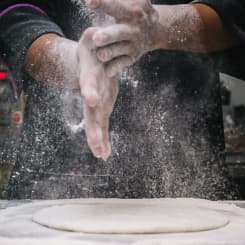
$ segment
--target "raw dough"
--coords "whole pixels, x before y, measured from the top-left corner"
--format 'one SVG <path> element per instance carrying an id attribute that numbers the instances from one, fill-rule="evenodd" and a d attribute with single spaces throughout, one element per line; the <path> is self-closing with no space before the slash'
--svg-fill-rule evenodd
<path id="1" fill-rule="evenodd" d="M 229 223 L 229 218 L 215 210 L 212 206 L 213 202 L 197 199 L 188 199 L 189 201 L 185 199 L 143 199 L 139 200 L 125 199 L 113 199 L 104 200 L 88 203 L 77 203 L 52 206 L 40 211 L 33 216 L 33 221 L 44 226 L 60 230 L 72 231 L 88 233 L 126 234 L 137 234 L 170 233 L 191 232 L 204 231 L 221 228 L 225 226 Z"/>

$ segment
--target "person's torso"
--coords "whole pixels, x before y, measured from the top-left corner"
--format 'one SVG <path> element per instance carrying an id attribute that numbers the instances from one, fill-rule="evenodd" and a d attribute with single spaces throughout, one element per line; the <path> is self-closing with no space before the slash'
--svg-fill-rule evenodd
<path id="1" fill-rule="evenodd" d="M 95 159 L 87 146 L 84 132 L 73 135 L 67 124 L 67 120 L 82 120 L 82 111 L 79 99 L 68 92 L 48 88 L 39 83 L 26 87 L 29 98 L 24 131 L 20 155 L 13 186 L 12 196 L 24 198 L 60 198 L 85 196 L 102 197 L 152 197 L 175 196 L 193 196 L 215 198 L 217 193 L 217 198 L 222 198 L 224 189 L 223 168 L 221 158 L 221 153 L 223 149 L 223 133 L 221 107 L 219 92 L 219 79 L 212 62 L 208 55 L 172 51 L 158 50 L 144 56 L 132 67 L 122 72 L 120 76 L 120 92 L 111 119 L 110 131 L 112 146 L 112 155 L 107 162 Z M 51 16 L 59 24 L 68 38 L 78 40 L 82 33 L 93 21 L 96 15 L 86 11 L 84 4 L 78 1 L 71 2 L 63 0 L 52 2 L 59 10 Z M 177 4 L 181 1 L 154 1 L 160 3 Z M 13 195 L 14 190 L 19 194 Z"/>

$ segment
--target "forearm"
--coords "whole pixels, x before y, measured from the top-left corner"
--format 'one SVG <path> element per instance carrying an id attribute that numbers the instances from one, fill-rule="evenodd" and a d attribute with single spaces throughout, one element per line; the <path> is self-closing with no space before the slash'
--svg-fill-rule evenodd
<path id="1" fill-rule="evenodd" d="M 159 15 L 159 31 L 160 35 L 157 48 L 166 49 L 181 50 L 197 52 L 211 52 L 225 49 L 235 45 L 239 42 L 237 38 L 225 29 L 221 20 L 217 13 L 214 10 L 207 6 L 202 4 L 187 4 L 183 5 L 154 5 L 154 7 L 157 11 Z"/>
<path id="2" fill-rule="evenodd" d="M 32 43 L 27 52 L 25 59 L 25 68 L 29 75 L 35 79 L 46 83 L 50 86 L 56 86 L 64 88 L 71 88 L 69 89 L 79 88 L 79 76 L 77 54 L 76 55 L 77 47 L 78 43 L 61 37 L 55 34 L 45 34 L 40 37 Z"/>

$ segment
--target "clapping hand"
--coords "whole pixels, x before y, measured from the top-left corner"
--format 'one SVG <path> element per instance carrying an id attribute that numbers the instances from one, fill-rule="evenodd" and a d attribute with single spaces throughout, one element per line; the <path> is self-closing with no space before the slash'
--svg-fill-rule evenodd
<path id="1" fill-rule="evenodd" d="M 88 28 L 83 34 L 78 46 L 77 55 L 78 53 L 78 61 L 80 68 L 80 86 L 82 95 L 84 99 L 84 110 L 85 130 L 88 144 L 95 157 L 104 159 L 105 160 L 109 157 L 111 150 L 109 139 L 109 120 L 118 92 L 118 84 L 117 79 L 113 76 L 109 78 L 105 73 L 103 64 L 97 59 L 96 54 L 95 47 L 93 43 L 93 37 L 96 31 L 96 28 Z"/>
<path id="2" fill-rule="evenodd" d="M 111 16 L 115 18 L 117 24 L 114 24 L 98 29 L 93 37 L 94 43 L 97 49 L 97 56 L 100 61 L 104 63 L 106 74 L 110 77 L 114 76 L 125 67 L 133 64 L 143 55 L 148 52 L 157 48 L 159 43 L 158 34 L 160 28 L 158 12 L 154 8 L 149 0 L 104 0 L 87 0 L 87 6 L 91 9 Z"/>

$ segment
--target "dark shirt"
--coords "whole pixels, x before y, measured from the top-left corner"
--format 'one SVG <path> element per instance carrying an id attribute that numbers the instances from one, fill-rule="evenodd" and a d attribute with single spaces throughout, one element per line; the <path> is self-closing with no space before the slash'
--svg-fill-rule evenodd
<path id="1" fill-rule="evenodd" d="M 229 0 L 218 1 L 216 0 L 196 0 L 198 1 L 193 1 L 205 4 L 206 4 L 213 8 L 218 14 L 221 17 L 222 21 L 227 29 L 236 34 L 244 41 L 245 41 L 245 20 L 244 16 L 245 12 L 245 1 Z"/>
<path id="2" fill-rule="evenodd" d="M 26 50 L 33 41 L 44 33 L 55 33 L 77 41 L 86 27 L 90 26 L 96 15 L 86 12 L 83 1 L 26 1 L 42 9 L 38 10 L 30 7 L 18 7 L 3 15 L 0 20 L 1 33 L 0 37 L 2 55 L 16 75 L 19 89 L 24 89 L 28 96 L 23 133 L 17 161 L 9 186 L 9 198 L 47 198 L 102 197 L 135 198 L 164 197 L 195 197 L 215 199 L 233 198 L 235 192 L 231 188 L 223 158 L 224 142 L 218 71 L 211 55 L 177 51 L 158 50 L 145 55 L 133 66 L 123 72 L 120 77 L 120 92 L 112 115 L 110 128 L 112 147 L 112 155 L 107 162 L 95 159 L 87 146 L 84 132 L 72 134 L 67 126 L 67 120 L 80 121 L 82 113 L 80 97 L 71 91 L 51 88 L 38 81 L 33 81 L 23 70 L 23 61 Z M 1 9 L 5 9 L 10 5 L 25 1 L 0 1 Z M 153 1 L 162 4 L 170 4 L 185 3 L 189 1 Z"/>
<path id="3" fill-rule="evenodd" d="M 213 54 L 213 58 L 215 61 L 217 69 L 222 72 L 226 73 L 241 79 L 245 80 L 245 75 L 243 62 L 245 54 L 245 50 L 244 46 L 245 40 L 245 2 L 237 0 L 224 0 L 220 1 L 214 0 L 197 0 L 193 2 L 205 4 L 213 8 L 217 12 L 221 19 L 226 29 L 232 34 L 236 35 L 239 39 L 241 41 L 241 45 L 239 47 L 235 47 L 224 51 L 225 52 Z"/>

